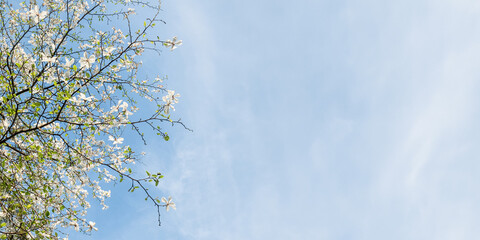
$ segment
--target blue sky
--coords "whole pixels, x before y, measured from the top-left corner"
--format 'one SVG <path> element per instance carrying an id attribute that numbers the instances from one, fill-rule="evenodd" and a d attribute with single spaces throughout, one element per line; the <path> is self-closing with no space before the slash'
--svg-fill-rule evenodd
<path id="1" fill-rule="evenodd" d="M 166 39 L 177 35 L 185 44 L 173 52 L 165 51 L 162 57 L 145 61 L 145 70 L 169 75 L 168 85 L 182 94 L 175 115 L 181 118 L 194 132 L 185 131 L 178 127 L 170 129 L 172 140 L 167 143 L 151 136 L 148 146 L 137 145 L 147 152 L 144 166 L 161 171 L 166 176 L 158 194 L 174 197 L 178 211 L 162 212 L 163 227 L 156 226 L 155 208 L 142 200 L 142 195 L 126 193 L 127 185 L 115 186 L 108 211 L 91 210 L 91 214 L 100 228 L 90 239 L 320 239 L 330 240 L 353 239 L 475 239 L 480 233 L 476 225 L 480 220 L 480 176 L 480 93 L 480 2 L 465 0 L 407 1 L 353 0 L 300 0 L 296 1 L 246 0 L 219 1 L 165 0 L 163 6 L 166 25 L 156 31 Z"/>

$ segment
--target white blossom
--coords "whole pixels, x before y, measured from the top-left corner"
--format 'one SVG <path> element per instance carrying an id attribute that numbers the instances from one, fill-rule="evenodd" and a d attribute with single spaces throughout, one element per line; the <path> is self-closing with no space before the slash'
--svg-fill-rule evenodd
<path id="1" fill-rule="evenodd" d="M 180 97 L 180 94 L 176 93 L 176 95 L 174 90 L 167 90 L 167 95 L 162 97 L 162 100 L 166 103 L 164 106 L 164 112 L 169 115 L 169 111 L 170 109 L 175 110 L 173 104 L 178 103 L 178 97 Z"/>
<path id="2" fill-rule="evenodd" d="M 79 99 L 85 101 L 92 101 L 92 100 L 96 98 L 93 96 L 85 97 L 87 96 L 83 93 L 80 93 L 79 95 Z"/>
<path id="3" fill-rule="evenodd" d="M 42 62 L 52 63 L 50 64 L 56 63 L 57 59 L 57 57 L 56 56 L 52 56 L 50 57 L 45 54 L 42 54 Z"/>
<path id="4" fill-rule="evenodd" d="M 170 40 L 166 40 L 164 43 L 165 46 L 170 48 L 171 52 L 172 51 L 182 44 L 183 43 L 182 40 L 177 40 L 177 37 L 176 36 L 174 37 Z"/>
<path id="5" fill-rule="evenodd" d="M 6 119 L 2 120 L 2 121 L 0 125 L 1 128 L 6 128 L 10 126 L 10 121 Z"/>
<path id="6" fill-rule="evenodd" d="M 173 197 L 169 196 L 168 200 L 164 197 L 162 197 L 161 202 L 165 203 L 166 210 L 169 211 L 170 207 L 171 208 L 173 209 L 176 210 L 176 206 L 174 202 L 173 203 L 172 198 Z"/>
<path id="7" fill-rule="evenodd" d="M 110 46 L 106 48 L 103 50 L 103 55 L 106 56 L 110 56 L 112 53 L 116 48 L 112 46 Z"/>
<path id="8" fill-rule="evenodd" d="M 178 99 L 180 96 L 179 92 L 178 94 L 177 92 L 176 95 L 174 90 L 168 90 L 168 97 L 172 103 L 178 103 Z"/>
<path id="9" fill-rule="evenodd" d="M 73 59 L 73 58 L 69 60 L 68 58 L 65 58 L 65 64 L 63 66 L 66 68 L 68 68 L 74 63 L 75 59 Z"/>
<path id="10" fill-rule="evenodd" d="M 96 231 L 99 229 L 95 227 L 95 224 L 97 223 L 90 221 L 88 223 L 88 230 L 86 231 L 90 231 L 94 230 Z"/>
<path id="11" fill-rule="evenodd" d="M 127 14 L 130 15 L 135 14 L 135 9 L 133 8 L 128 8 L 127 10 Z"/>
<path id="12" fill-rule="evenodd" d="M 114 145 L 118 144 L 122 144 L 124 140 L 124 138 L 118 137 L 120 138 L 116 138 L 112 136 L 109 136 L 109 139 L 111 142 L 112 140 Z"/>
<path id="13" fill-rule="evenodd" d="M 77 221 L 71 221 L 69 224 L 74 227 L 75 231 L 79 231 L 80 226 Z"/>
<path id="14" fill-rule="evenodd" d="M 91 68 L 96 59 L 94 55 L 90 55 L 90 57 L 87 57 L 87 53 L 85 51 L 84 54 L 82 58 L 80 59 L 79 63 L 81 64 L 81 68 L 83 68 L 87 69 Z"/>
<path id="15" fill-rule="evenodd" d="M 48 13 L 47 11 L 43 11 L 41 12 L 39 11 L 39 7 L 36 5 L 32 10 L 28 11 L 27 15 L 31 18 L 34 23 L 35 24 L 39 23 L 42 19 L 46 17 Z"/>

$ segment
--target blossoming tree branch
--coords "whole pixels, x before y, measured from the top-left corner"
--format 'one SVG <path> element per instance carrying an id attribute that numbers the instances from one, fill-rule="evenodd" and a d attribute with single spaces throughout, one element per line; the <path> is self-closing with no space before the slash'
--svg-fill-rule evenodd
<path id="1" fill-rule="evenodd" d="M 123 143 L 122 132 L 129 127 L 143 139 L 142 131 L 151 129 L 166 140 L 170 138 L 164 130 L 165 125 L 178 124 L 185 127 L 180 121 L 171 119 L 170 114 L 180 95 L 166 88 L 160 77 L 146 79 L 136 76 L 142 64 L 138 59 L 145 50 L 159 52 L 162 46 L 172 50 L 183 43 L 176 38 L 166 39 L 149 35 L 157 23 L 164 23 L 159 18 L 160 6 L 148 2 L 129 0 L 68 0 L 18 1 L 0 0 L 0 222 L 0 239 L 67 239 L 66 229 L 71 228 L 77 231 L 88 232 L 97 229 L 94 222 L 87 220 L 87 210 L 90 206 L 89 198 L 106 208 L 105 199 L 110 196 L 110 191 L 103 188 L 110 182 L 129 182 L 131 191 L 142 190 L 147 200 L 153 202 L 160 216 L 161 207 L 176 209 L 171 198 L 157 198 L 147 187 L 159 184 L 163 174 L 147 172 L 138 178 L 130 166 L 142 156 Z M 141 97 L 149 100 L 157 110 L 146 117 L 135 117 Z M 148 8 L 153 14 L 139 26 L 135 26 L 133 18 L 137 7 Z"/>

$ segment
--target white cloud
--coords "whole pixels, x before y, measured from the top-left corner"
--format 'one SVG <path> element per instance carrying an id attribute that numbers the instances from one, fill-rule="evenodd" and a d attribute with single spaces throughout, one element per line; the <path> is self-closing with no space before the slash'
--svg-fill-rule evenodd
<path id="1" fill-rule="evenodd" d="M 435 1 L 379 2 L 374 0 L 357 4 L 352 1 L 330 6 L 322 2 L 321 8 L 310 1 L 296 3 L 296 13 L 277 14 L 265 9 L 271 2 L 257 5 L 242 1 L 231 3 L 236 9 L 229 9 L 229 2 L 216 6 L 186 1 L 175 2 L 181 24 L 174 26 L 182 32 L 175 32 L 185 43 L 176 53 L 183 57 L 172 61 L 172 66 L 183 65 L 176 78 L 185 78 L 186 83 L 177 90 L 183 95 L 176 112 L 194 131 L 183 139 L 174 141 L 167 156 L 159 149 L 150 148 L 150 165 L 166 173 L 163 190 L 174 197 L 178 210 L 169 212 L 164 221 L 185 239 L 471 239 L 479 234 L 471 222 L 477 222 L 480 210 L 475 204 L 479 200 L 477 177 L 480 164 L 476 163 L 479 127 L 478 66 L 480 58 L 480 36 L 473 23 L 478 22 L 478 4 L 471 8 L 467 2 Z M 254 48 L 259 39 L 279 39 Z M 254 16 L 241 15 L 245 8 L 253 8 Z M 301 49 L 297 47 L 290 36 L 295 40 L 306 39 Z M 288 5 L 277 4 L 277 8 L 290 9 Z M 230 23 L 237 29 L 225 32 Z M 174 160 L 165 165 L 163 160 L 170 157 Z M 256 42 L 246 42 L 251 36 L 255 36 Z"/>

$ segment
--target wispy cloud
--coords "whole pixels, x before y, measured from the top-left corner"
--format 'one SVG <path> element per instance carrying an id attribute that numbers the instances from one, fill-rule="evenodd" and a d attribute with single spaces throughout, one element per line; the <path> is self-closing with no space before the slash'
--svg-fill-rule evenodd
<path id="1" fill-rule="evenodd" d="M 161 189 L 175 198 L 179 210 L 164 215 L 166 239 L 191 239 L 473 239 L 479 233 L 472 223 L 477 222 L 480 210 L 475 204 L 479 199 L 477 177 L 480 165 L 476 159 L 479 153 L 479 87 L 480 33 L 476 28 L 480 11 L 479 4 L 471 1 L 408 1 L 404 2 L 366 1 L 321 2 L 301 1 L 292 6 L 286 2 L 265 1 L 258 4 L 242 1 L 222 2 L 217 5 L 184 0 L 166 5 L 178 21 L 166 31 L 175 31 L 185 43 L 164 66 L 170 73 L 170 79 L 187 79 L 181 83 L 172 83 L 183 96 L 176 112 L 195 132 L 189 133 L 173 130 L 173 141 L 164 149 L 147 146 L 149 166 L 163 171 L 167 175 Z M 144 219 L 133 219 L 132 229 Z M 144 235 L 160 233 L 150 229 Z"/>

